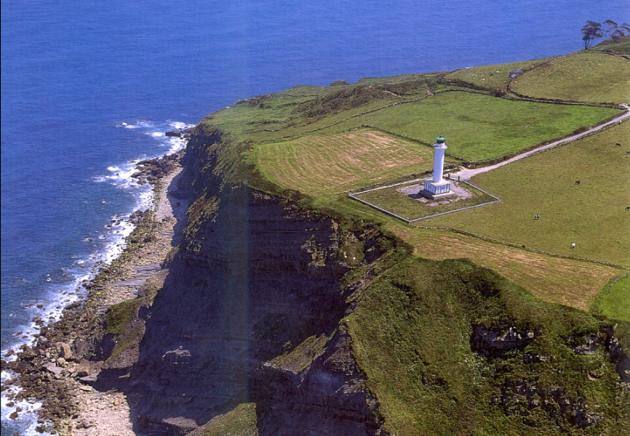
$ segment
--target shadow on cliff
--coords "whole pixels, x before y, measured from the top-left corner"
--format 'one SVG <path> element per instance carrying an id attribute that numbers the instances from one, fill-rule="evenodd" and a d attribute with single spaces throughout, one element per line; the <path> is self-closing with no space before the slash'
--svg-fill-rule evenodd
<path id="1" fill-rule="evenodd" d="M 292 420 L 292 411 L 299 402 L 299 417 L 313 415 L 313 420 L 325 419 L 321 405 L 325 398 L 313 399 L 315 415 L 308 411 L 308 393 L 298 392 L 295 380 L 283 380 L 284 373 L 264 370 L 262 363 L 289 350 L 310 336 L 332 336 L 347 307 L 340 282 L 348 268 L 336 260 L 337 252 L 335 228 L 330 220 L 296 211 L 289 211 L 274 201 L 240 188 L 223 196 L 216 216 L 201 226 L 194 238 L 200 244 L 195 252 L 182 249 L 172 262 L 163 288 L 144 317 L 146 322 L 138 360 L 126 378 L 120 370 L 103 371 L 99 378 L 99 389 L 116 388 L 125 391 L 129 399 L 135 431 L 140 434 L 183 434 L 244 402 L 256 402 L 258 413 L 266 415 L 267 426 L 259 428 L 260 434 L 282 434 L 281 428 L 291 428 L 290 434 L 300 434 L 297 427 L 286 427 Z M 318 388 L 323 393 L 334 385 L 320 370 L 319 378 L 326 379 L 327 388 Z"/>

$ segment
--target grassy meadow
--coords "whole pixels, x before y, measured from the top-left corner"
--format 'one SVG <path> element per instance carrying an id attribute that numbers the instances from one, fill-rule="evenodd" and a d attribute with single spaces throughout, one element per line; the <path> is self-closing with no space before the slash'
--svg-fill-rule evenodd
<path id="1" fill-rule="evenodd" d="M 509 100 L 473 93 L 456 91 L 440 94 L 416 103 L 402 104 L 366 115 L 363 119 L 363 123 L 395 134 L 432 144 L 436 136 L 441 134 L 446 137 L 448 145 L 447 155 L 468 161 L 482 161 L 495 159 L 513 154 L 542 142 L 567 135 L 581 127 L 594 125 L 618 112 L 614 109 L 558 105 Z"/>
<path id="2" fill-rule="evenodd" d="M 630 60 L 626 58 L 596 51 L 589 51 L 567 56 L 554 58 L 527 72 L 513 81 L 511 87 L 517 93 L 533 97 L 547 98 L 599 103 L 630 103 Z"/>
<path id="3" fill-rule="evenodd" d="M 592 50 L 596 50 L 614 54 L 619 55 L 630 55 L 630 37 L 626 37 L 616 42 L 605 41 L 592 48 Z"/>
<path id="4" fill-rule="evenodd" d="M 453 72 L 446 75 L 445 78 L 449 80 L 459 80 L 473 85 L 479 87 L 486 88 L 491 90 L 506 91 L 510 80 L 509 75 L 511 71 L 519 69 L 525 71 L 539 64 L 544 61 L 536 60 L 538 61 L 528 61 L 503 64 L 490 65 L 478 67 L 461 69 Z"/>
<path id="5" fill-rule="evenodd" d="M 630 267 L 630 211 L 626 210 L 630 203 L 630 123 L 626 122 L 584 139 L 528 158 L 475 177 L 473 181 L 478 185 L 498 195 L 502 200 L 500 204 L 441 217 L 439 221 L 439 226 L 452 227 L 485 237 L 555 254 L 596 260 Z M 533 220 L 534 214 L 540 214 L 540 220 Z M 570 248 L 573 241 L 577 247 Z"/>
<path id="6" fill-rule="evenodd" d="M 561 304 L 583 310 L 589 310 L 599 292 L 609 281 L 621 273 L 620 269 L 604 265 L 543 254 L 508 245 L 489 241 L 445 229 L 424 227 L 415 227 L 393 224 L 385 226 L 402 239 L 412 245 L 416 255 L 423 258 L 438 260 L 466 258 L 484 267 L 494 270 L 545 302 Z M 423 226 L 431 224 L 424 221 Z"/>
<path id="7" fill-rule="evenodd" d="M 241 140 L 253 142 L 257 146 L 271 142 L 286 143 L 273 149 L 278 151 L 290 141 L 299 140 L 307 136 L 340 134 L 357 128 L 370 127 L 430 146 L 437 135 L 445 134 L 449 144 L 448 155 L 456 159 L 476 162 L 495 159 L 510 155 L 544 141 L 567 135 L 580 128 L 593 125 L 617 113 L 617 109 L 559 105 L 510 100 L 478 93 L 458 91 L 443 92 L 430 96 L 426 96 L 426 81 L 411 81 L 408 93 L 396 95 L 375 85 L 356 86 L 345 93 L 306 88 L 246 101 L 213 115 L 204 121 Z M 354 93 L 356 106 L 336 102 L 348 98 L 347 93 Z M 331 110 L 327 116 L 320 116 L 322 110 Z"/>

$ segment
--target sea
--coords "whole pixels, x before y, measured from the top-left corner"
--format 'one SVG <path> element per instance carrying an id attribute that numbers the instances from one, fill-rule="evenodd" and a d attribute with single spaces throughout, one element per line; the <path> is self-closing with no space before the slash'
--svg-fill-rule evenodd
<path id="1" fill-rule="evenodd" d="M 191 126 L 204 116 L 245 97 L 273 92 L 299 84 L 325 85 L 336 80 L 354 81 L 366 77 L 447 70 L 485 64 L 523 60 L 581 50 L 580 27 L 588 20 L 630 21 L 630 4 L 625 0 L 487 0 L 315 1 L 261 0 L 251 1 L 113 0 L 102 2 L 79 0 L 2 0 L 1 67 L 1 346 L 4 359 L 9 351 L 31 341 L 38 328 L 33 321 L 37 316 L 46 322 L 57 320 L 64 306 L 85 296 L 81 283 L 93 276 L 100 266 L 119 255 L 133 226 L 126 220 L 132 212 L 149 206 L 152 192 L 131 179 L 137 160 L 175 152 L 185 145 L 182 141 L 164 136 L 164 131 Z M 9 405 L 2 395 L 2 434 L 34 434 L 38 402 Z M 13 375 L 3 370 L 1 379 L 5 384 Z M 9 416 L 20 407 L 16 420 Z"/>

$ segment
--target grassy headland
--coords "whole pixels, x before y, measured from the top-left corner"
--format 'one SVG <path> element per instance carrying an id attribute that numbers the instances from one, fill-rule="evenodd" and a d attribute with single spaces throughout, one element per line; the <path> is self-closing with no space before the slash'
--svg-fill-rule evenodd
<path id="1" fill-rule="evenodd" d="M 600 122 L 619 111 L 610 107 L 525 101 L 509 91 L 509 70 L 522 67 L 519 89 L 538 64 L 534 63 L 474 68 L 450 74 L 413 75 L 361 81 L 352 85 L 338 83 L 327 87 L 298 87 L 282 93 L 248 99 L 206 118 L 199 129 L 209 132 L 221 131 L 221 151 L 217 165 L 203 170 L 247 182 L 252 187 L 316 207 L 355 223 L 373 222 L 408 245 L 416 256 L 399 253 L 375 268 L 376 278 L 361 291 L 354 310 L 346 319 L 357 360 L 379 402 L 386 429 L 397 434 L 429 433 L 442 428 L 446 433 L 505 434 L 574 432 L 579 433 L 623 433 L 628 431 L 628 396 L 618 389 L 618 378 L 605 347 L 583 348 L 590 343 L 604 344 L 612 323 L 587 313 L 594 301 L 600 314 L 618 320 L 612 306 L 624 296 L 626 280 L 617 281 L 598 299 L 597 294 L 614 276 L 621 276 L 628 267 L 627 213 L 624 205 L 627 195 L 626 124 L 479 176 L 476 183 L 498 194 L 505 203 L 457 215 L 441 217 L 424 227 L 408 226 L 348 198 L 343 192 L 430 169 L 430 144 L 436 134 L 446 134 L 452 159 L 474 162 L 498 159 Z M 580 53 L 546 61 L 563 71 L 562 87 L 541 79 L 549 89 L 536 97 L 619 103 L 627 98 L 624 88 L 614 85 L 597 94 L 585 89 L 580 70 L 573 67 L 593 55 Z M 601 53 L 606 77 L 624 78 L 628 60 Z M 493 351 L 486 338 L 515 336 L 514 347 Z M 494 269 L 510 281 L 476 265 Z M 533 213 L 539 213 L 542 219 L 532 222 Z M 506 94 L 495 90 L 505 86 Z"/>

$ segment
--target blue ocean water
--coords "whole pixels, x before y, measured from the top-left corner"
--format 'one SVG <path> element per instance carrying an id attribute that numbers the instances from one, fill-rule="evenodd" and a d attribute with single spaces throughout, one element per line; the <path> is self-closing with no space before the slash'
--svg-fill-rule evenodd
<path id="1" fill-rule="evenodd" d="M 111 1 L 104 3 L 74 0 L 2 1 L 2 336 L 2 350 L 24 341 L 32 318 L 75 298 L 77 281 L 91 272 L 107 250 L 114 254 L 116 238 L 129 229 L 106 228 L 113 216 L 127 214 L 138 205 L 142 190 L 126 184 L 131 159 L 162 154 L 174 145 L 158 134 L 177 122 L 190 123 L 241 98 L 271 92 L 298 84 L 324 84 L 340 79 L 354 81 L 362 77 L 442 70 L 468 66 L 534 58 L 581 49 L 580 28 L 587 19 L 630 21 L 630 8 L 626 0 L 594 1 L 590 0 L 507 0 L 337 1 L 302 2 L 283 0 L 235 1 Z M 26 422 L 18 420 L 17 427 L 24 433 Z M 5 420 L 2 429 L 17 428 Z"/>

